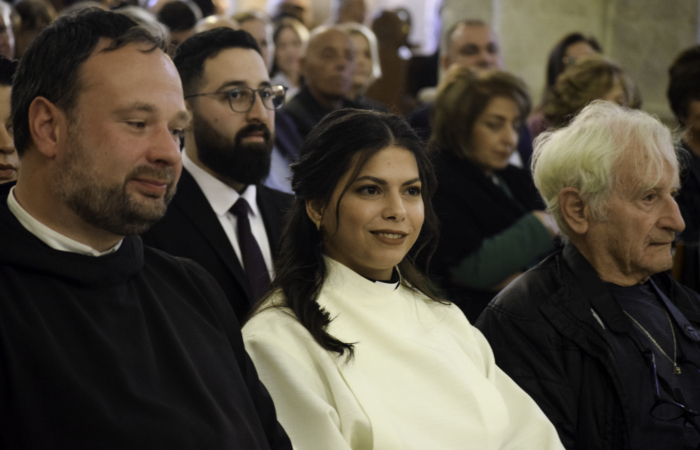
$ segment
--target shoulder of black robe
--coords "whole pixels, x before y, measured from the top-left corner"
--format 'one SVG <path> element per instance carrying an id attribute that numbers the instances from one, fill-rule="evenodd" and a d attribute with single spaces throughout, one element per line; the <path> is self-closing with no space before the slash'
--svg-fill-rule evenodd
<path id="1" fill-rule="evenodd" d="M 291 449 L 290 441 L 276 420 L 274 406 L 245 351 L 238 323 L 215 279 L 194 262 L 143 247 L 139 236 L 126 237 L 118 251 L 100 258 L 53 250 L 21 226 L 6 206 L 8 187 L 0 187 L 0 368 L 0 441 L 5 448 L 99 448 L 103 449 L 142 448 L 185 448 Z"/>

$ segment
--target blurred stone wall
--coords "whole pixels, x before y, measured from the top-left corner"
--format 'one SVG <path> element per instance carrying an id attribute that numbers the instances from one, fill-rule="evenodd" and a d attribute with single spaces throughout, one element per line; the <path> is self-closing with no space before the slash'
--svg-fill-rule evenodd
<path id="1" fill-rule="evenodd" d="M 544 84 L 546 63 L 549 51 L 559 39 L 569 32 L 578 31 L 595 36 L 600 41 L 606 55 L 621 64 L 641 89 L 644 100 L 643 109 L 658 116 L 671 126 L 675 121 L 667 103 L 665 93 L 668 82 L 667 69 L 680 51 L 698 43 L 698 30 L 699 0 L 445 0 L 442 14 L 443 31 L 459 20 L 467 18 L 479 18 L 491 24 L 500 37 L 505 68 L 523 78 L 530 88 L 534 103 L 539 102 Z"/>

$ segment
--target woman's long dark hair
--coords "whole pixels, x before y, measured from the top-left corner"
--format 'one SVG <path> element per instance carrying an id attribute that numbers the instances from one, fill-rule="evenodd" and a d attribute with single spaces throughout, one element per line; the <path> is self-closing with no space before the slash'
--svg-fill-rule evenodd
<path id="1" fill-rule="evenodd" d="M 307 214 L 306 201 L 315 201 L 327 206 L 338 183 L 347 172 L 352 172 L 336 204 L 336 224 L 339 218 L 339 208 L 341 200 L 364 166 L 376 153 L 390 146 L 405 148 L 415 155 L 422 186 L 421 194 L 424 204 L 425 217 L 423 227 L 416 243 L 417 250 L 404 258 L 398 265 L 402 278 L 402 284 L 439 302 L 436 292 L 430 283 L 414 266 L 413 258 L 422 251 L 427 250 L 431 256 L 437 241 L 438 221 L 430 201 L 437 185 L 432 165 L 418 137 L 404 120 L 397 116 L 361 110 L 346 109 L 333 112 L 323 119 L 310 133 L 301 150 L 300 162 L 292 165 L 293 174 L 292 187 L 296 195 L 293 205 L 286 217 L 286 225 L 282 234 L 279 255 L 275 262 L 275 276 L 272 292 L 281 290 L 284 295 L 284 304 L 268 305 L 272 307 L 289 307 L 299 321 L 324 349 L 343 355 L 347 350 L 349 359 L 353 354 L 353 344 L 340 341 L 325 331 L 332 318 L 316 302 L 328 271 L 323 257 L 323 237 Z M 253 309 L 255 315 L 265 300 L 261 300 Z"/>

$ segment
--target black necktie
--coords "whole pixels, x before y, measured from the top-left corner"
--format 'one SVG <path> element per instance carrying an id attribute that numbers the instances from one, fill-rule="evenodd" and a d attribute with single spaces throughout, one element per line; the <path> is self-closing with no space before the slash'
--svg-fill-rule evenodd
<path id="1" fill-rule="evenodd" d="M 259 246 L 255 238 L 252 233 L 250 222 L 248 216 L 249 206 L 247 201 L 242 197 L 240 197 L 230 210 L 237 217 L 238 239 L 246 274 L 249 280 L 253 293 L 254 298 L 253 301 L 258 300 L 267 290 L 271 282 L 270 277 Z"/>

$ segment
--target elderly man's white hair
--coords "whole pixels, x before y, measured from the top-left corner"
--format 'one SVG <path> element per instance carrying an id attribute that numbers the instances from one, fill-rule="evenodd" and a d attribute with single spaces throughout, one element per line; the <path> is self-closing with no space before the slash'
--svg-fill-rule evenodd
<path id="1" fill-rule="evenodd" d="M 589 206 L 594 218 L 599 221 L 606 221 L 606 205 L 618 183 L 617 170 L 621 165 L 634 165 L 641 184 L 636 189 L 647 190 L 657 185 L 667 164 L 678 174 L 679 164 L 670 131 L 656 118 L 641 111 L 623 108 L 611 102 L 595 101 L 583 109 L 568 126 L 542 134 L 535 140 L 532 167 L 535 184 L 547 205 L 547 210 L 553 215 L 564 235 L 570 233 L 570 229 L 563 219 L 559 206 L 559 194 L 565 187 L 573 187 L 579 190 L 581 197 Z"/>

